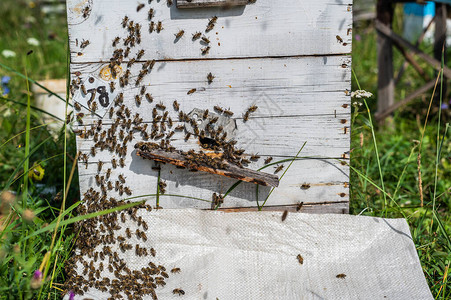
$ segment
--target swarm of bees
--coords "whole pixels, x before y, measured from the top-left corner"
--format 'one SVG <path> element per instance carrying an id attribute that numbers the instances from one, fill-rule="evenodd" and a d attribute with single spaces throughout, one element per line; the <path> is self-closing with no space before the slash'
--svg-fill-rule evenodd
<path id="1" fill-rule="evenodd" d="M 223 170 L 229 163 L 242 168 L 261 157 L 256 154 L 249 155 L 236 146 L 237 141 L 227 139 L 227 134 L 221 126 L 215 127 L 219 117 L 212 117 L 208 109 L 203 112 L 204 120 L 208 119 L 209 126 L 201 130 L 195 121 L 186 114 L 177 100 L 172 101 L 172 110 L 179 116 L 177 121 L 163 102 L 155 101 L 152 95 L 142 83 L 155 66 L 156 60 L 146 60 L 145 49 L 133 50 L 141 43 L 142 25 L 125 15 L 120 21 L 122 30 L 126 33 L 125 37 L 118 36 L 108 43 L 114 48 L 108 64 L 113 79 L 106 88 L 111 94 L 120 89 L 106 112 L 112 123 L 106 125 L 100 120 L 89 123 L 84 119 L 89 112 L 86 107 L 93 113 L 100 109 L 99 91 L 92 91 L 83 84 L 79 73 L 72 81 L 70 90 L 73 95 L 79 88 L 83 96 L 91 95 L 85 108 L 75 101 L 75 119 L 81 129 L 76 131 L 80 138 L 93 140 L 93 146 L 85 153 L 79 152 L 78 160 L 88 168 L 89 163 L 99 152 L 106 151 L 112 155 L 110 160 L 96 158 L 93 180 L 94 185 L 83 194 L 83 204 L 77 208 L 79 214 L 83 214 L 113 208 L 130 202 L 109 196 L 114 193 L 120 197 L 133 195 L 133 191 L 127 184 L 127 178 L 119 170 L 127 165 L 126 159 L 130 152 L 129 144 L 137 139 L 142 140 L 134 145 L 138 149 L 148 151 L 159 149 L 182 154 L 188 162 L 187 169 L 194 171 L 201 165 Z M 140 209 L 153 210 L 149 204 L 142 204 L 129 209 L 81 221 L 75 225 L 75 230 L 80 233 L 76 243 L 77 254 L 72 257 L 66 267 L 68 278 L 64 287 L 65 291 L 72 290 L 77 294 L 82 295 L 92 288 L 111 293 L 111 298 L 139 298 L 144 295 L 151 295 L 152 299 L 157 299 L 157 288 L 165 286 L 168 279 L 182 271 L 177 266 L 166 272 L 165 266 L 156 264 L 151 260 L 157 256 L 157 250 L 136 243 L 136 239 L 143 242 L 148 240 L 146 233 L 149 225 L 137 214 Z M 203 151 L 180 151 L 170 144 L 176 133 L 181 135 L 185 128 L 184 123 L 190 123 L 194 128 L 194 133 L 185 132 L 185 141 L 195 136 L 200 141 L 208 137 L 209 142 L 201 142 L 202 148 L 208 151 L 214 151 L 218 156 L 211 156 Z M 133 98 L 136 107 L 152 104 L 152 119 L 148 122 L 144 122 L 141 116 L 126 105 L 123 89 L 130 85 L 136 93 Z M 214 28 L 218 20 L 216 15 L 209 19 L 205 30 L 193 33 L 191 37 L 192 41 L 199 40 L 201 55 L 209 54 L 212 43 L 206 34 Z M 155 20 L 155 9 L 145 10 L 146 4 L 140 3 L 136 8 L 136 12 L 143 13 L 149 25 L 149 33 L 160 32 L 164 29 L 162 21 Z M 130 252 L 149 261 L 140 269 L 131 270 L 120 254 Z M 210 110 L 231 118 L 235 114 L 229 109 L 216 106 Z M 224 203 L 224 195 L 213 193 L 212 204 L 219 207 Z M 158 183 L 159 193 L 164 194 L 168 188 L 167 183 L 161 179 Z M 175 34 L 176 39 L 182 38 L 189 33 L 180 28 Z M 254 104 L 246 110 L 247 118 L 258 109 Z M 138 74 L 132 74 L 131 68 L 136 64 L 142 64 Z M 205 77 L 209 85 L 214 81 L 215 76 L 211 72 Z M 87 18 L 91 11 L 91 7 L 84 7 L 82 17 Z M 182 288 L 174 288 L 173 293 L 181 296 L 186 294 Z M 82 40 L 79 48 L 84 49 L 90 44 L 90 40 Z M 136 223 L 138 229 L 132 231 L 129 227 L 130 222 Z M 197 92 L 195 87 L 186 92 L 191 95 Z M 168 7 L 173 4 L 171 0 L 167 0 Z M 81 273 L 76 271 L 81 267 Z"/>

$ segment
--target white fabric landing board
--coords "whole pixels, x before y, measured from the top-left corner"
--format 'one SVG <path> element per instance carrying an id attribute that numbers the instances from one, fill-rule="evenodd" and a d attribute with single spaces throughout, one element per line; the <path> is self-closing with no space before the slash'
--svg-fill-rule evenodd
<path id="1" fill-rule="evenodd" d="M 167 268 L 180 267 L 182 273 L 170 275 L 166 286 L 156 288 L 158 299 L 300 299 L 433 299 L 424 276 L 408 226 L 404 219 L 387 219 L 346 215 L 289 213 L 285 221 L 281 221 L 282 212 L 240 212 L 228 213 L 188 209 L 154 210 L 150 212 L 143 209 L 137 213 L 148 222 L 147 241 L 135 240 L 142 247 L 155 248 L 157 252 L 154 262 L 163 264 Z M 134 251 L 128 251 L 119 255 L 127 261 L 130 269 L 140 269 L 145 263 L 143 257 L 136 257 Z M 74 299 L 92 298 L 105 300 L 110 294 L 92 290 L 80 296 Z M 185 295 L 181 296 L 171 293 L 176 287 L 185 290 Z M 301 266 L 296 257 L 300 253 L 304 260 Z M 346 278 L 336 278 L 337 274 L 345 274 Z M 143 299 L 152 299 L 147 294 Z"/>

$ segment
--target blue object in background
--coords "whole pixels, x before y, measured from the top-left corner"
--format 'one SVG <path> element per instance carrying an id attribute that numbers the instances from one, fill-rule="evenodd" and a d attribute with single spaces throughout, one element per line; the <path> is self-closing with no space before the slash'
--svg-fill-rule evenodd
<path id="1" fill-rule="evenodd" d="M 3 92 L 2 96 L 8 95 L 10 91 L 10 87 L 9 89 L 8 85 L 11 78 L 8 76 L 3 76 L 1 79 L 1 88 Z"/>
<path id="2" fill-rule="evenodd" d="M 403 37 L 414 44 L 422 33 L 424 27 L 425 28 L 435 15 L 435 2 L 426 2 L 426 4 L 408 3 L 404 3 L 403 13 L 404 11 Z M 432 29 L 426 33 L 425 38 L 426 41 L 430 41 L 432 38 Z"/>

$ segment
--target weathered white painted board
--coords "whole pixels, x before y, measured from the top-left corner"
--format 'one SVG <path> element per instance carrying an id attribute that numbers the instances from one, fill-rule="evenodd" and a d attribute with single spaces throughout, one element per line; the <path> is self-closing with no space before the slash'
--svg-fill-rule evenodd
<path id="1" fill-rule="evenodd" d="M 250 117 L 288 116 L 349 115 L 350 99 L 347 92 L 350 86 L 350 56 L 332 56 L 326 57 L 272 58 L 244 60 L 238 59 L 203 61 L 185 61 L 157 62 L 151 72 L 143 78 L 142 84 L 146 86 L 146 91 L 152 94 L 155 103 L 161 102 L 170 108 L 175 98 L 179 102 L 181 110 L 188 112 L 195 108 L 207 108 L 212 112 L 215 105 L 228 108 L 235 113 L 234 117 L 240 118 L 250 105 L 256 105 L 260 108 Z M 143 120 L 151 120 L 152 109 L 154 105 L 143 99 L 141 106 L 137 107 L 135 97 L 139 92 L 141 85 L 135 87 L 136 75 L 131 78 L 129 85 L 124 88 L 124 104 L 133 111 L 138 111 Z M 101 78 L 106 64 L 74 64 L 71 69 L 72 73 L 92 74 Z M 142 63 L 137 63 L 131 66 L 131 74 L 138 74 L 142 67 Z M 208 84 L 206 77 L 211 72 L 215 77 L 212 83 Z M 170 110 L 171 118 L 176 119 L 177 113 Z M 193 88 L 198 89 L 194 94 L 186 95 Z M 119 80 L 115 80 L 115 86 L 119 89 Z M 108 121 L 108 116 L 104 116 L 104 122 Z M 122 64 L 123 70 L 126 70 L 126 64 Z M 86 80 L 87 75 L 81 79 Z"/>
<path id="2" fill-rule="evenodd" d="M 344 201 L 348 200 L 348 176 L 349 170 L 347 166 L 341 164 L 338 160 L 328 159 L 306 159 L 294 162 L 269 199 L 266 205 L 293 205 L 301 202 L 310 203 L 328 203 Z M 193 172 L 170 165 L 162 165 L 160 178 L 167 182 L 166 194 L 175 194 L 204 199 L 211 202 L 212 192 L 224 193 L 237 181 L 232 179 L 202 172 Z M 114 181 L 120 173 L 125 175 L 127 181 L 125 185 L 130 187 L 133 192 L 132 196 L 156 194 L 158 171 L 153 170 L 154 162 L 143 160 L 133 154 L 131 157 L 132 161 L 126 164 L 126 168 L 113 168 L 111 177 L 114 185 Z M 230 194 L 226 198 L 222 207 L 256 207 L 256 185 L 243 182 Z M 186 207 L 211 208 L 211 203 L 203 201 L 171 196 L 160 196 L 160 205 L 165 208 Z M 80 189 L 96 186 L 94 177 L 97 172 L 97 164 L 91 163 L 86 170 L 85 165 L 80 162 L 78 170 L 82 170 L 80 177 Z M 259 186 L 259 200 L 261 205 L 271 188 Z M 121 197 L 113 189 L 107 193 L 111 197 Z M 262 161 L 250 165 L 251 169 L 256 169 L 262 165 Z M 271 166 L 261 171 L 270 173 L 274 172 L 274 167 Z M 106 168 L 111 168 L 111 164 L 105 164 L 103 171 L 100 175 L 105 175 Z M 155 204 L 155 197 L 149 197 L 150 203 Z M 274 157 L 274 162 L 283 159 L 282 157 Z M 310 184 L 309 188 L 302 188 L 302 184 Z M 288 161 L 283 165 L 288 166 Z M 142 197 L 135 200 L 142 200 Z"/>
<path id="3" fill-rule="evenodd" d="M 154 1 L 137 12 L 138 1 L 109 0 L 109 1 L 68 0 L 67 3 L 71 56 L 71 63 L 108 61 L 114 49 L 112 45 L 113 38 L 118 37 L 126 38 L 126 31 L 120 23 L 125 14 L 129 19 L 142 24 L 142 43 L 131 50 L 133 55 L 142 48 L 146 50 L 143 60 L 148 59 L 168 60 L 177 59 L 247 57 L 317 55 L 343 54 L 351 52 L 352 5 L 342 1 L 322 0 L 309 1 L 291 0 L 278 1 L 270 0 L 258 0 L 255 4 L 230 8 L 226 10 L 221 8 L 177 9 L 174 4 L 168 8 L 165 1 Z M 198 41 L 193 42 L 191 37 L 193 33 L 200 31 L 204 33 L 209 20 L 214 16 L 218 17 L 215 27 L 205 35 L 209 37 L 211 48 L 208 55 L 202 55 L 200 50 L 204 45 Z M 152 20 L 162 22 L 164 29 L 159 33 L 148 33 L 148 10 L 152 7 L 155 12 Z M 89 40 L 90 44 L 85 49 L 80 48 L 82 40 Z M 182 29 L 186 33 L 178 40 L 174 35 Z M 87 5 L 90 9 L 87 18 L 83 18 L 83 10 Z M 341 36 L 343 43 L 336 39 Z"/>
<path id="4" fill-rule="evenodd" d="M 237 125 L 238 129 L 235 138 L 238 141 L 236 147 L 245 149 L 248 154 L 257 153 L 264 155 L 295 156 L 303 144 L 307 142 L 303 151 L 303 155 L 308 156 L 341 158 L 343 153 L 349 150 L 349 141 L 350 131 L 342 129 L 346 126 L 341 123 L 340 119 L 325 115 L 325 116 L 287 117 L 276 117 L 252 119 L 245 123 L 241 120 L 237 120 Z M 198 139 L 191 136 L 187 143 L 184 140 L 185 134 L 182 132 L 176 132 L 171 139 L 171 144 L 178 149 L 186 151 L 192 148 L 198 148 Z M 84 140 L 79 138 L 78 148 L 83 151 L 89 151 L 93 144 L 91 139 Z M 142 140 L 141 133 L 135 132 L 133 143 L 129 143 L 129 148 L 132 148 L 135 143 Z M 105 159 L 110 155 L 105 150 Z M 107 126 L 103 124 L 103 130 L 108 130 Z M 175 123 L 173 127 L 177 125 L 182 123 Z"/>

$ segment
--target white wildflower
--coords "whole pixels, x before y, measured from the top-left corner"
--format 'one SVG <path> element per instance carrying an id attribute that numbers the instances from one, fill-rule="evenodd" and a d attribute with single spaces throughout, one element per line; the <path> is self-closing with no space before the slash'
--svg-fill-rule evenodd
<path id="1" fill-rule="evenodd" d="M 9 58 L 16 57 L 16 53 L 15 52 L 11 50 L 6 49 L 2 51 L 2 55 L 6 58 Z"/>
<path id="2" fill-rule="evenodd" d="M 361 98 L 369 98 L 373 96 L 374 95 L 370 92 L 363 90 L 357 90 L 352 92 L 351 93 L 351 97 L 354 98 L 360 99 Z"/>
<path id="3" fill-rule="evenodd" d="M 27 41 L 28 44 L 32 46 L 39 46 L 40 44 L 40 42 L 35 38 L 28 38 Z"/>

